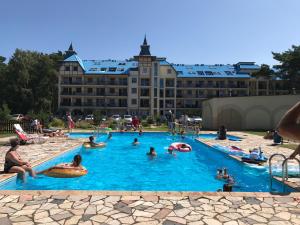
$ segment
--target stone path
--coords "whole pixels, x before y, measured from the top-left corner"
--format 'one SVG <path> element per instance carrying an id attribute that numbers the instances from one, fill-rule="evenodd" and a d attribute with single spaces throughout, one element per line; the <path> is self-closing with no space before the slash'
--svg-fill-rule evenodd
<path id="1" fill-rule="evenodd" d="M 165 196 L 149 195 L 149 193 L 141 196 L 137 195 L 55 195 L 0 195 L 0 225 L 29 225 L 34 224 L 57 225 L 63 225 L 80 224 L 85 225 L 108 224 L 113 225 L 126 224 L 149 225 L 163 224 L 164 225 L 179 225 L 183 224 L 196 225 L 247 225 L 245 224 L 256 225 L 266 224 L 273 225 L 293 225 L 300 224 L 300 200 L 295 196 L 278 197 L 266 195 L 265 197 L 249 197 L 231 196 L 230 194 L 222 193 L 224 195 L 211 195 L 192 194 L 189 196 Z"/>

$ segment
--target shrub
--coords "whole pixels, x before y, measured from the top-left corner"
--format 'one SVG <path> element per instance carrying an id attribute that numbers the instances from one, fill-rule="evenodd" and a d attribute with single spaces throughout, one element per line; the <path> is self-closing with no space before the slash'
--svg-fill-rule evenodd
<path id="1" fill-rule="evenodd" d="M 90 123 L 86 121 L 77 121 L 75 126 L 76 128 L 87 129 L 93 128 L 93 125 Z"/>
<path id="2" fill-rule="evenodd" d="M 150 116 L 146 118 L 148 119 L 146 120 L 148 124 L 154 124 L 154 120 L 153 117 Z"/>
<path id="3" fill-rule="evenodd" d="M 65 126 L 65 122 L 62 120 L 57 118 L 53 118 L 53 120 L 49 123 L 49 127 L 53 127 L 64 128 Z"/>
<path id="4" fill-rule="evenodd" d="M 108 127 L 114 130 L 117 128 L 117 122 L 115 121 L 113 121 L 109 123 Z"/>
<path id="5" fill-rule="evenodd" d="M 146 121 L 144 120 L 141 122 L 142 126 L 143 127 L 149 127 L 149 123 Z"/>
<path id="6" fill-rule="evenodd" d="M 94 124 L 95 124 L 99 125 L 103 118 L 103 116 L 101 112 L 102 111 L 96 110 L 98 111 L 95 111 L 93 115 L 94 115 L 94 121 L 93 119 Z"/>

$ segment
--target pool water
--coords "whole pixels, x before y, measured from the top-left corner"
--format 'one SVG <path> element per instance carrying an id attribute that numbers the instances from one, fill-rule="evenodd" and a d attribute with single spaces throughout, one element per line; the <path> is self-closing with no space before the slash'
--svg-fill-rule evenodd
<path id="1" fill-rule="evenodd" d="M 196 137 L 206 139 L 215 139 L 217 138 L 217 134 L 210 133 L 208 134 L 200 134 L 196 136 L 194 135 L 187 135 L 185 136 L 192 137 Z M 73 132 L 75 133 L 71 133 L 70 132 L 69 137 L 74 138 L 87 138 L 92 135 L 94 134 L 92 133 L 81 133 Z M 230 140 L 235 141 L 239 141 L 242 139 L 239 137 L 231 135 L 227 135 L 227 138 Z M 130 131 L 129 133 L 131 133 Z"/>
<path id="2" fill-rule="evenodd" d="M 222 188 L 224 181 L 215 179 L 216 171 L 218 168 L 227 167 L 228 171 L 236 180 L 236 185 L 233 190 L 236 191 L 258 191 L 262 192 L 270 191 L 269 186 L 269 177 L 267 171 L 246 166 L 243 164 L 230 158 L 224 154 L 188 137 L 183 140 L 192 146 L 193 151 L 185 153 L 179 151 L 175 157 L 166 153 L 168 146 L 173 142 L 180 141 L 180 137 L 175 138 L 166 133 L 155 133 L 144 133 L 141 137 L 136 133 L 113 133 L 113 138 L 110 140 L 106 140 L 106 135 L 99 136 L 98 141 L 107 141 L 107 148 L 95 150 L 84 150 L 80 147 L 75 149 L 60 156 L 37 167 L 36 170 L 41 170 L 63 162 L 71 162 L 74 154 L 81 154 L 83 158 L 83 164 L 88 170 L 88 175 L 77 178 L 53 178 L 40 175 L 37 179 L 28 178 L 26 183 L 16 182 L 15 178 L 1 185 L 0 189 L 19 190 L 121 190 L 133 191 L 135 190 L 144 191 L 215 191 Z M 158 154 L 156 158 L 150 158 L 146 154 L 149 150 L 150 146 L 153 146 Z M 138 138 L 140 146 L 133 146 L 132 142 L 134 138 Z M 282 190 L 281 184 L 274 182 L 273 186 L 278 190 Z"/>

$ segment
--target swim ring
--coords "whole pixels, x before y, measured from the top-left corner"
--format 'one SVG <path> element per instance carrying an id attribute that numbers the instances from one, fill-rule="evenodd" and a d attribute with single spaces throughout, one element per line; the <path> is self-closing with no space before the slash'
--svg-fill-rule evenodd
<path id="1" fill-rule="evenodd" d="M 189 145 L 185 143 L 177 142 L 172 143 L 169 147 L 168 150 L 174 150 L 182 152 L 188 152 L 192 150 L 192 147 Z M 185 145 L 183 148 L 182 145 Z"/>
<path id="2" fill-rule="evenodd" d="M 89 142 L 86 142 L 81 145 L 85 148 L 92 149 L 101 148 L 103 148 L 107 145 L 105 143 L 101 142 L 99 143 L 95 146 L 91 146 Z"/>
<path id="3" fill-rule="evenodd" d="M 42 173 L 45 175 L 50 177 L 61 178 L 70 178 L 79 177 L 87 174 L 88 171 L 84 168 L 66 167 L 55 166 L 51 168 Z"/>

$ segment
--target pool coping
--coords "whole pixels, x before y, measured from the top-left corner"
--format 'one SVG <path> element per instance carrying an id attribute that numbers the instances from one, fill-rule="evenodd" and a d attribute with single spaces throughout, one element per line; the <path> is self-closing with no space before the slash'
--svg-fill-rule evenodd
<path id="1" fill-rule="evenodd" d="M 263 197 L 286 196 L 291 196 L 300 197 L 300 193 L 295 192 L 287 193 L 289 194 L 283 193 L 257 192 L 200 192 L 178 191 L 111 191 L 101 190 L 97 191 L 77 190 L 0 190 L 0 195 L 109 195 L 142 196 L 150 195 L 159 196 L 174 196 L 178 197 L 189 196 L 224 196 L 245 197 L 249 196 L 250 197 Z M 33 167 L 38 166 L 59 156 L 73 150 L 78 147 L 82 145 L 81 143 L 75 145 L 71 148 L 57 153 L 47 158 L 37 161 L 33 163 Z M 10 174 L 0 174 L 0 183 L 5 182 L 17 176 L 17 173 Z M 157 132 L 168 133 L 167 131 L 144 131 L 144 133 L 153 133 Z M 193 139 L 209 147 L 213 147 L 199 140 L 201 138 Z M 286 185 L 294 189 L 296 189 L 295 187 L 289 186 L 290 182 L 285 182 Z M 229 155 L 228 156 L 240 162 L 242 162 L 236 158 Z M 275 179 L 281 182 L 280 179 Z M 73 139 L 72 137 L 68 139 Z"/>

